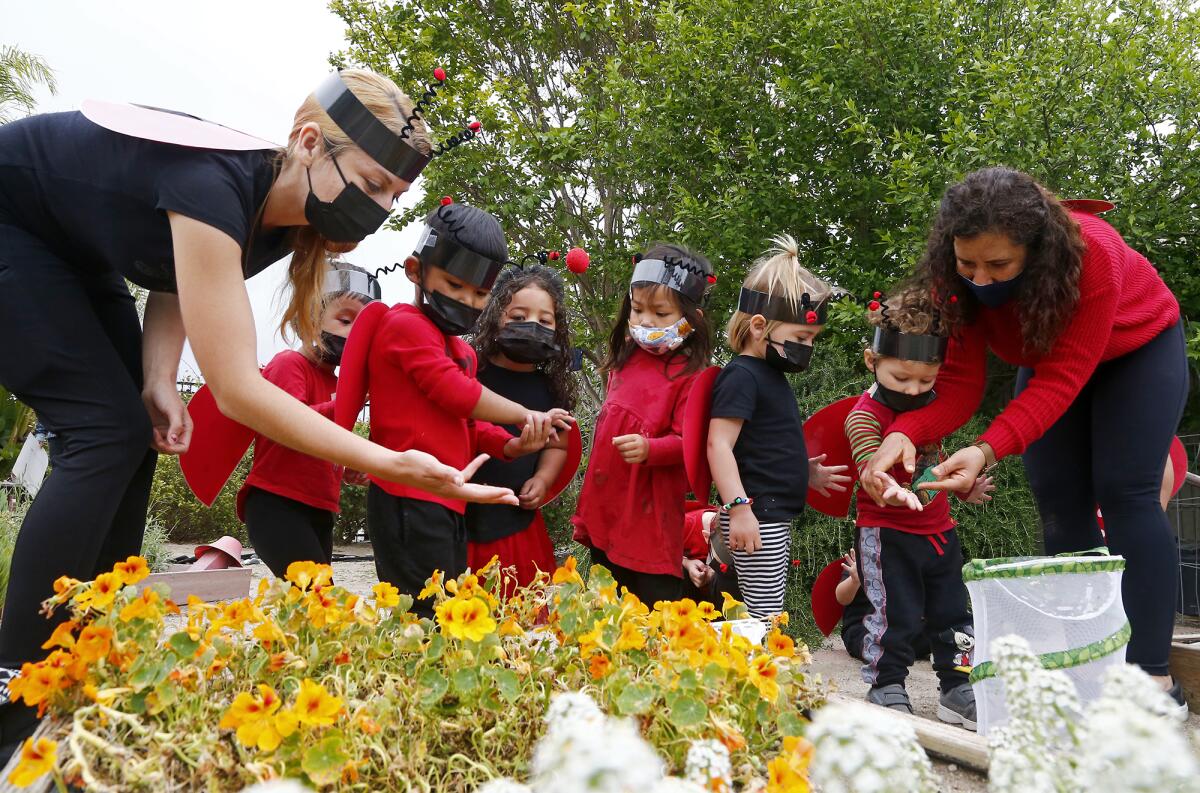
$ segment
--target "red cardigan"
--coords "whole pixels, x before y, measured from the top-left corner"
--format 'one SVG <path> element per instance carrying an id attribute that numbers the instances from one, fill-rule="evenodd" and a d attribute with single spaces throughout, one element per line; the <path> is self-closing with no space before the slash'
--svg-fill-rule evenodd
<path id="1" fill-rule="evenodd" d="M 293 450 L 260 434 L 255 437 L 253 462 L 239 497 L 251 486 L 327 511 L 339 512 L 342 466 Z M 286 350 L 276 355 L 263 370 L 262 375 L 267 380 L 327 418 L 332 419 L 334 403 L 332 399 L 338 381 L 332 371 L 321 366 L 295 350 Z"/>
<path id="2" fill-rule="evenodd" d="M 504 460 L 503 446 L 512 436 L 500 426 L 470 418 L 484 387 L 475 379 L 476 357 L 472 348 L 457 337 L 446 336 L 415 306 L 403 304 L 392 307 L 380 321 L 367 358 L 371 440 L 396 451 L 415 449 L 429 453 L 448 466 L 462 468 L 478 453 L 486 453 Z M 438 503 L 461 514 L 466 510 L 464 501 L 443 498 L 419 489 L 371 477 L 378 486 L 392 495 Z"/>
<path id="3" fill-rule="evenodd" d="M 1079 223 L 1086 248 L 1080 276 L 1080 299 L 1069 322 L 1044 356 L 1026 352 L 1014 300 L 994 310 L 981 306 L 975 321 L 950 342 L 947 358 L 936 380 L 937 399 L 926 408 L 906 413 L 894 422 L 890 431 L 904 433 L 917 445 L 933 443 L 964 424 L 976 412 L 984 394 L 988 348 L 1007 363 L 1034 368 L 1035 375 L 1023 392 L 1011 401 L 980 438 L 992 446 L 998 459 L 1023 452 L 1029 444 L 1041 437 L 1067 410 L 1099 364 L 1136 350 L 1179 321 L 1180 305 L 1146 257 L 1129 248 L 1116 230 L 1097 216 L 1072 211 L 1071 216 Z"/>

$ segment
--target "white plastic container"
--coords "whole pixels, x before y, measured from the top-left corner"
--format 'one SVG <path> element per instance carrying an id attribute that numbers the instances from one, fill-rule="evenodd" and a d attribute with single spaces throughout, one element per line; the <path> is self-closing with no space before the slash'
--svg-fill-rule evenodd
<path id="1" fill-rule="evenodd" d="M 1122 604 L 1121 585 L 1125 561 L 1120 556 L 1084 555 L 1070 556 L 974 560 L 963 567 L 963 576 L 972 601 L 975 636 L 975 657 L 971 678 L 976 696 L 979 733 L 984 734 L 1008 720 L 1003 683 L 995 676 L 990 657 L 992 641 L 1003 636 L 1018 635 L 1027 640 L 1045 668 L 1063 670 L 1075 685 L 1082 706 L 1099 697 L 1104 674 L 1111 666 L 1124 663 L 1130 628 Z"/>

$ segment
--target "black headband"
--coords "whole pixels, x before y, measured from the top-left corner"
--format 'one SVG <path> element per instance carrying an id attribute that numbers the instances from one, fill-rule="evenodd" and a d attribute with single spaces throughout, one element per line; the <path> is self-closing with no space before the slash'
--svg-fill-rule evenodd
<path id="1" fill-rule="evenodd" d="M 349 138 L 379 164 L 398 177 L 410 183 L 416 179 L 432 158 L 416 150 L 406 138 L 392 131 L 367 109 L 344 82 L 339 71 L 328 76 L 318 87 L 314 93 L 316 99 L 333 121 Z"/>
<path id="2" fill-rule="evenodd" d="M 368 302 L 381 299 L 381 290 L 378 280 L 373 276 L 367 273 L 354 270 L 333 269 L 326 273 L 323 290 L 325 294 L 353 293 L 367 298 Z"/>
<path id="3" fill-rule="evenodd" d="M 709 284 L 708 278 L 698 266 L 688 261 L 673 259 L 668 260 L 643 258 L 636 262 L 630 283 L 653 283 L 665 285 L 696 303 L 703 303 Z"/>
<path id="4" fill-rule="evenodd" d="M 937 364 L 944 361 L 948 343 L 948 337 L 926 334 L 907 334 L 890 328 L 876 327 L 871 349 L 877 354 L 909 361 Z"/>
<path id="5" fill-rule="evenodd" d="M 793 301 L 782 295 L 772 296 L 743 286 L 740 291 L 737 310 L 752 315 L 762 315 L 765 319 L 807 325 L 822 325 L 826 324 L 828 300 L 814 305 L 808 294 L 804 293 L 799 301 Z"/>
<path id="6" fill-rule="evenodd" d="M 439 232 L 431 227 L 426 226 L 413 254 L 418 258 L 423 266 L 435 266 L 443 269 L 450 274 L 480 288 L 490 289 L 506 263 L 477 253 L 451 239 L 447 232 Z"/>

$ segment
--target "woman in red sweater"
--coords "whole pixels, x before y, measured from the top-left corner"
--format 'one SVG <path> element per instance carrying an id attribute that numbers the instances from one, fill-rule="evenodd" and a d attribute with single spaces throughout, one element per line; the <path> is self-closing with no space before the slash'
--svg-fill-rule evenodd
<path id="1" fill-rule="evenodd" d="M 870 462 L 871 471 L 886 471 L 899 461 L 913 471 L 915 447 L 942 437 L 968 421 L 984 395 L 987 349 L 1020 368 L 1016 396 L 975 443 L 957 452 L 933 471 L 942 480 L 923 487 L 967 492 L 983 472 L 1008 455 L 1021 454 L 1039 507 L 1047 554 L 1086 550 L 1104 544 L 1094 515 L 1097 502 L 1104 513 L 1110 550 L 1127 558 L 1123 602 L 1133 630 L 1126 658 L 1154 676 L 1182 703 L 1180 687 L 1171 683 L 1168 668 L 1178 577 L 1177 545 L 1157 498 L 1163 467 L 1187 397 L 1188 381 L 1179 304 L 1147 259 L 1129 247 L 1109 224 L 1093 214 L 1070 210 L 1026 174 L 996 166 L 973 172 L 945 192 L 919 268 L 955 335 L 935 386 L 939 397 L 927 407 L 901 415 Z M 879 486 L 868 476 L 863 485 L 877 502 Z"/>

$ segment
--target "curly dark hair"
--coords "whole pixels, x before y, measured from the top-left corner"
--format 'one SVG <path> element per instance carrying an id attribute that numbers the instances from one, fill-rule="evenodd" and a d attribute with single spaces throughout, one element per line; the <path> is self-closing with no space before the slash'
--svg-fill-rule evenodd
<path id="1" fill-rule="evenodd" d="M 662 284 L 659 288 L 669 291 L 678 304 L 684 317 L 694 330 L 679 349 L 665 357 L 664 364 L 680 355 L 686 356 L 686 365 L 679 375 L 695 373 L 709 365 L 713 346 L 711 325 L 702 310 L 701 304 Z M 606 374 L 623 367 L 637 345 L 627 331 L 631 311 L 631 292 L 626 291 L 616 321 L 610 335 L 607 354 L 601 370 Z M 642 256 L 648 259 L 682 259 L 696 266 L 708 277 L 715 272 L 709 260 L 700 254 L 680 245 L 654 242 Z M 631 290 L 635 286 L 646 284 L 630 284 Z"/>
<path id="2" fill-rule="evenodd" d="M 1022 335 L 1027 351 L 1047 353 L 1068 321 L 1079 300 L 1079 283 L 1085 246 L 1078 226 L 1055 196 L 1027 174 L 1007 167 L 989 167 L 972 172 L 945 190 L 918 269 L 918 275 L 930 290 L 950 333 L 973 321 L 980 305 L 957 273 L 954 238 L 969 238 L 985 232 L 999 232 L 1026 248 L 1025 275 L 1015 292 Z"/>
<path id="3" fill-rule="evenodd" d="M 497 341 L 502 315 L 516 293 L 531 286 L 539 288 L 549 294 L 554 304 L 555 326 L 555 342 L 559 349 L 559 354 L 536 366 L 549 380 L 556 406 L 570 410 L 574 408 L 576 401 L 577 384 L 570 370 L 571 352 L 564 283 L 560 275 L 550 267 L 535 264 L 523 268 L 514 266 L 506 268 L 497 278 L 479 321 L 472 343 L 483 365 L 487 365 L 493 355 L 502 352 Z"/>
<path id="4" fill-rule="evenodd" d="M 868 308 L 867 317 L 870 326 L 894 330 L 905 334 L 946 336 L 944 325 L 933 303 L 930 291 L 921 281 L 909 280 L 896 285 L 878 300 L 879 308 L 873 309 Z"/>

